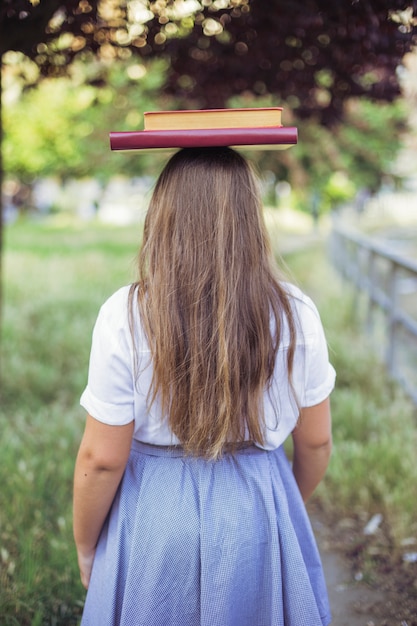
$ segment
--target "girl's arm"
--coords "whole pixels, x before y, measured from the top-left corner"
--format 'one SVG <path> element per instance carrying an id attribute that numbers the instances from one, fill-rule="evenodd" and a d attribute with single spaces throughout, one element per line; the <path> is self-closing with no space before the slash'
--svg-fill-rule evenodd
<path id="1" fill-rule="evenodd" d="M 308 500 L 322 479 L 329 463 L 332 446 L 330 400 L 328 398 L 315 406 L 302 408 L 298 424 L 292 434 L 294 448 L 293 455 L 293 472 L 304 502 Z"/>
<path id="2" fill-rule="evenodd" d="M 84 588 L 88 587 L 97 542 L 101 530 L 110 508 L 126 466 L 130 451 L 133 432 L 134 422 L 121 426 L 110 426 L 98 421 L 88 414 L 85 430 L 80 446 L 76 462 L 74 476 L 73 516 L 74 536 L 77 549 L 81 578 Z"/>

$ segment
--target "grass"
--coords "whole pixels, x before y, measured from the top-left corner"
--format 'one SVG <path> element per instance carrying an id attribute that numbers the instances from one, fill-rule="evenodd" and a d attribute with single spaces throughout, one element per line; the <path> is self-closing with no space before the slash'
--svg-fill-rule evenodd
<path id="1" fill-rule="evenodd" d="M 133 278 L 139 230 L 134 229 L 49 223 L 19 223 L 6 229 L 5 302 L 2 344 L 2 383 L 0 413 L 0 440 L 2 460 L 0 468 L 0 623 L 4 626 L 60 626 L 78 623 L 84 596 L 78 577 L 71 525 L 71 497 L 73 464 L 83 428 L 84 414 L 77 403 L 86 379 L 92 327 L 100 305 L 113 291 Z M 397 546 L 405 538 L 417 535 L 413 513 L 417 496 L 416 436 L 415 408 L 387 375 L 370 350 L 354 313 L 352 295 L 338 280 L 328 263 L 322 245 L 315 245 L 285 256 L 292 277 L 318 304 L 327 333 L 332 361 L 338 373 L 337 388 L 333 395 L 335 449 L 328 474 L 317 492 L 324 508 L 345 515 L 354 511 L 370 517 L 375 512 L 383 513 Z"/>
<path id="2" fill-rule="evenodd" d="M 46 225 L 24 223 L 7 228 L 5 266 L 5 302 L 2 341 L 2 384 L 0 418 L 2 462 L 0 466 L 0 622 L 2 626 L 46 624 L 77 624 L 84 596 L 78 577 L 71 530 L 71 499 L 73 465 L 83 426 L 84 414 L 78 405 L 79 396 L 85 384 L 92 327 L 99 307 L 104 300 L 118 286 L 132 279 L 139 232 L 125 229 L 62 227 L 54 222 Z"/>
<path id="3" fill-rule="evenodd" d="M 363 316 L 354 293 L 348 285 L 340 282 L 320 249 L 298 253 L 292 263 L 291 256 L 287 261 L 300 282 L 318 305 L 328 338 L 330 358 L 337 371 L 336 389 L 332 395 L 333 428 L 335 447 L 327 477 L 318 493 L 328 504 L 347 514 L 355 510 L 371 514 L 379 512 L 389 521 L 392 534 L 397 544 L 410 535 L 417 538 L 417 525 L 415 517 L 415 503 L 417 499 L 417 467 L 415 463 L 415 453 L 417 441 L 417 409 L 397 384 L 390 380 L 384 366 L 375 355 L 372 340 L 367 338 L 364 332 Z"/>

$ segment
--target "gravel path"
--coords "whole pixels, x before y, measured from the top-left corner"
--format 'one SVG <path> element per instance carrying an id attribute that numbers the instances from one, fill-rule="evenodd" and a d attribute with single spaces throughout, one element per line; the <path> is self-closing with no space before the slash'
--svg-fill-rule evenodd
<path id="1" fill-rule="evenodd" d="M 381 622 L 372 609 L 374 605 L 382 600 L 382 594 L 356 581 L 347 563 L 343 560 L 342 556 L 332 551 L 326 539 L 326 535 L 330 529 L 325 529 L 320 521 L 313 516 L 310 516 L 322 559 L 328 590 L 333 619 L 331 626 L 376 626 Z"/>

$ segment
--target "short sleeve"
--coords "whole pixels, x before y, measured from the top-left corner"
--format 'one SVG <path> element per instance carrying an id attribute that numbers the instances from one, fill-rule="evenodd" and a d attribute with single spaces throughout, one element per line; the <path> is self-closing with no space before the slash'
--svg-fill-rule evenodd
<path id="1" fill-rule="evenodd" d="M 134 402 L 133 351 L 128 322 L 127 290 L 124 288 L 112 296 L 101 308 L 93 330 L 88 377 L 88 384 L 81 397 L 80 403 L 88 413 L 98 420 L 109 425 L 125 425 L 134 420 Z"/>
<path id="2" fill-rule="evenodd" d="M 333 390 L 335 383 L 336 373 L 333 367 L 329 361 L 328 347 L 322 323 L 317 309 L 313 303 L 308 298 L 308 302 L 310 311 L 307 331 L 309 338 L 306 347 L 305 390 L 304 400 L 303 405 L 307 407 L 318 404 L 327 398 Z"/>

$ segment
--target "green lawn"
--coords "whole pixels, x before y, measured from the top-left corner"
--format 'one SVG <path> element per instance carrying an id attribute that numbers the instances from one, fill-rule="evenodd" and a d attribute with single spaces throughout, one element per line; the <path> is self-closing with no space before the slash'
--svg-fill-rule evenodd
<path id="1" fill-rule="evenodd" d="M 78 577 L 71 525 L 71 495 L 73 463 L 83 428 L 84 414 L 78 403 L 86 378 L 92 327 L 100 305 L 112 292 L 135 277 L 135 260 L 141 229 L 55 223 L 19 223 L 7 228 L 6 236 L 4 314 L 1 351 L 2 363 L 2 382 L 0 416 L 1 449 L 0 480 L 0 622 L 2 626 L 69 625 L 78 623 L 84 596 Z M 379 511 L 388 522 L 396 545 L 404 538 L 417 535 L 413 514 L 417 497 L 417 482 L 415 409 L 396 386 L 389 382 L 382 366 L 378 364 L 353 320 L 351 295 L 328 266 L 324 246 L 318 244 L 303 251 L 285 256 L 292 277 L 318 304 L 327 333 L 332 361 L 338 372 L 337 387 L 333 399 L 335 449 L 328 475 L 318 494 L 324 507 L 341 515 L 354 512 L 369 515 Z"/>

